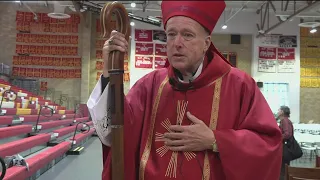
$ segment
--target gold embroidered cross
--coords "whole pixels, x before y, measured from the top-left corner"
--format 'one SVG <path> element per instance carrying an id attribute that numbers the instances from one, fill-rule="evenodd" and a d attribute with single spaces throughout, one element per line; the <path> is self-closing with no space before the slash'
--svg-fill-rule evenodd
<path id="1" fill-rule="evenodd" d="M 165 176 L 172 178 L 170 177 L 176 178 L 178 152 L 174 151 L 173 150 L 170 161 L 167 168 Z M 177 125 L 181 125 L 187 106 L 188 102 L 178 100 L 177 109 Z M 164 145 L 157 149 L 156 148 L 156 153 L 161 157 L 163 157 L 169 150 L 167 146 L 163 144 Z M 162 127 L 164 127 L 167 131 L 168 132 L 172 132 L 169 128 L 171 125 L 171 123 L 169 119 L 167 118 L 162 122 L 161 123 Z M 183 152 L 184 155 L 188 162 L 189 161 L 197 156 L 196 155 L 196 154 L 192 152 Z M 164 134 L 162 133 L 156 132 L 156 136 L 155 141 L 158 142 L 163 142 L 164 140 Z"/>

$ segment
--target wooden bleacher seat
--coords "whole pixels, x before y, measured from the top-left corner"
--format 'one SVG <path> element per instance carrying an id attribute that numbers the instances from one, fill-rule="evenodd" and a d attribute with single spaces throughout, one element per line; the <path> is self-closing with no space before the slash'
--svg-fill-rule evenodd
<path id="1" fill-rule="evenodd" d="M 320 180 L 320 168 L 309 168 L 297 167 L 293 167 L 286 165 L 285 169 L 286 173 L 286 180 Z"/>

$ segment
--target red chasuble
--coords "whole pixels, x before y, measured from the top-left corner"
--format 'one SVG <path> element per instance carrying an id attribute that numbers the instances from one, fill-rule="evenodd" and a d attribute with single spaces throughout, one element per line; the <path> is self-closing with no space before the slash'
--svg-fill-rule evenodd
<path id="1" fill-rule="evenodd" d="M 279 180 L 282 152 L 282 137 L 272 113 L 266 101 L 252 78 L 243 72 L 230 66 L 215 50 L 214 58 L 205 67 L 199 77 L 190 84 L 179 84 L 177 79 L 174 75 L 172 67 L 156 70 L 140 79 L 132 88 L 125 99 L 125 130 L 124 134 L 125 146 L 125 180 L 163 180 L 167 179 L 188 180 Z M 219 153 L 209 150 L 202 152 L 172 152 L 165 146 L 162 138 L 164 133 L 169 131 L 169 126 L 175 124 L 188 125 L 192 122 L 185 117 L 188 110 L 198 118 L 204 121 L 212 130 L 216 137 Z M 104 163 L 103 180 L 111 180 L 111 153 L 108 147 L 104 146 L 103 151 L 106 158 Z"/>

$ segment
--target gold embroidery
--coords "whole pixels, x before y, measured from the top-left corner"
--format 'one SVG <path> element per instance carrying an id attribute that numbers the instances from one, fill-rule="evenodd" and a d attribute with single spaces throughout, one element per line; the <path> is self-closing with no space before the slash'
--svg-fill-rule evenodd
<path id="1" fill-rule="evenodd" d="M 215 130 L 217 125 L 218 116 L 219 112 L 219 108 L 220 96 L 221 91 L 222 77 L 221 77 L 215 82 L 213 99 L 212 104 L 212 109 L 211 113 L 210 124 L 209 125 L 210 129 Z M 202 178 L 205 180 L 209 180 L 210 178 L 210 165 L 208 157 L 208 153 L 206 151 L 205 155 L 203 173 L 204 177 Z"/>
<path id="2" fill-rule="evenodd" d="M 144 177 L 146 165 L 150 154 L 152 142 L 154 125 L 159 103 L 161 97 L 162 91 L 165 85 L 168 81 L 168 77 L 166 77 L 163 81 L 160 86 L 154 103 L 153 106 L 151 117 L 151 121 L 148 138 L 147 137 L 147 142 L 143 152 L 142 157 L 140 161 L 139 175 L 139 179 L 142 180 L 144 180 Z"/>
<path id="3" fill-rule="evenodd" d="M 167 168 L 165 176 L 167 177 L 171 177 L 169 178 L 173 177 L 176 178 L 177 166 L 177 162 L 178 152 L 172 152 L 172 155 L 169 163 Z"/>
<path id="4" fill-rule="evenodd" d="M 176 178 L 177 166 L 177 160 L 178 152 L 173 151 L 165 174 L 166 177 L 170 177 Z M 175 122 L 179 125 L 181 125 L 185 114 L 186 112 L 188 102 L 181 100 L 183 101 L 178 100 L 177 107 L 177 122 Z M 156 149 L 157 154 L 161 157 L 163 157 L 168 151 L 169 150 L 167 146 L 165 145 L 164 145 L 159 148 Z M 167 132 L 172 132 L 169 128 L 171 125 L 171 123 L 169 119 L 167 117 L 161 124 Z M 196 155 L 196 154 L 192 152 L 183 152 L 184 155 L 188 162 L 189 161 L 197 156 Z M 155 133 L 156 137 L 155 140 L 156 142 L 160 141 L 164 141 L 164 134 L 162 133 L 157 132 Z"/>

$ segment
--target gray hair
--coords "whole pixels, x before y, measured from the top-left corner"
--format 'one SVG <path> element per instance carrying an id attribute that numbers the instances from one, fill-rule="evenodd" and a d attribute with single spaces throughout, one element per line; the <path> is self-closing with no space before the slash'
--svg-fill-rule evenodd
<path id="1" fill-rule="evenodd" d="M 287 106 L 281 106 L 280 108 L 283 112 L 285 117 L 290 117 L 290 108 Z"/>

